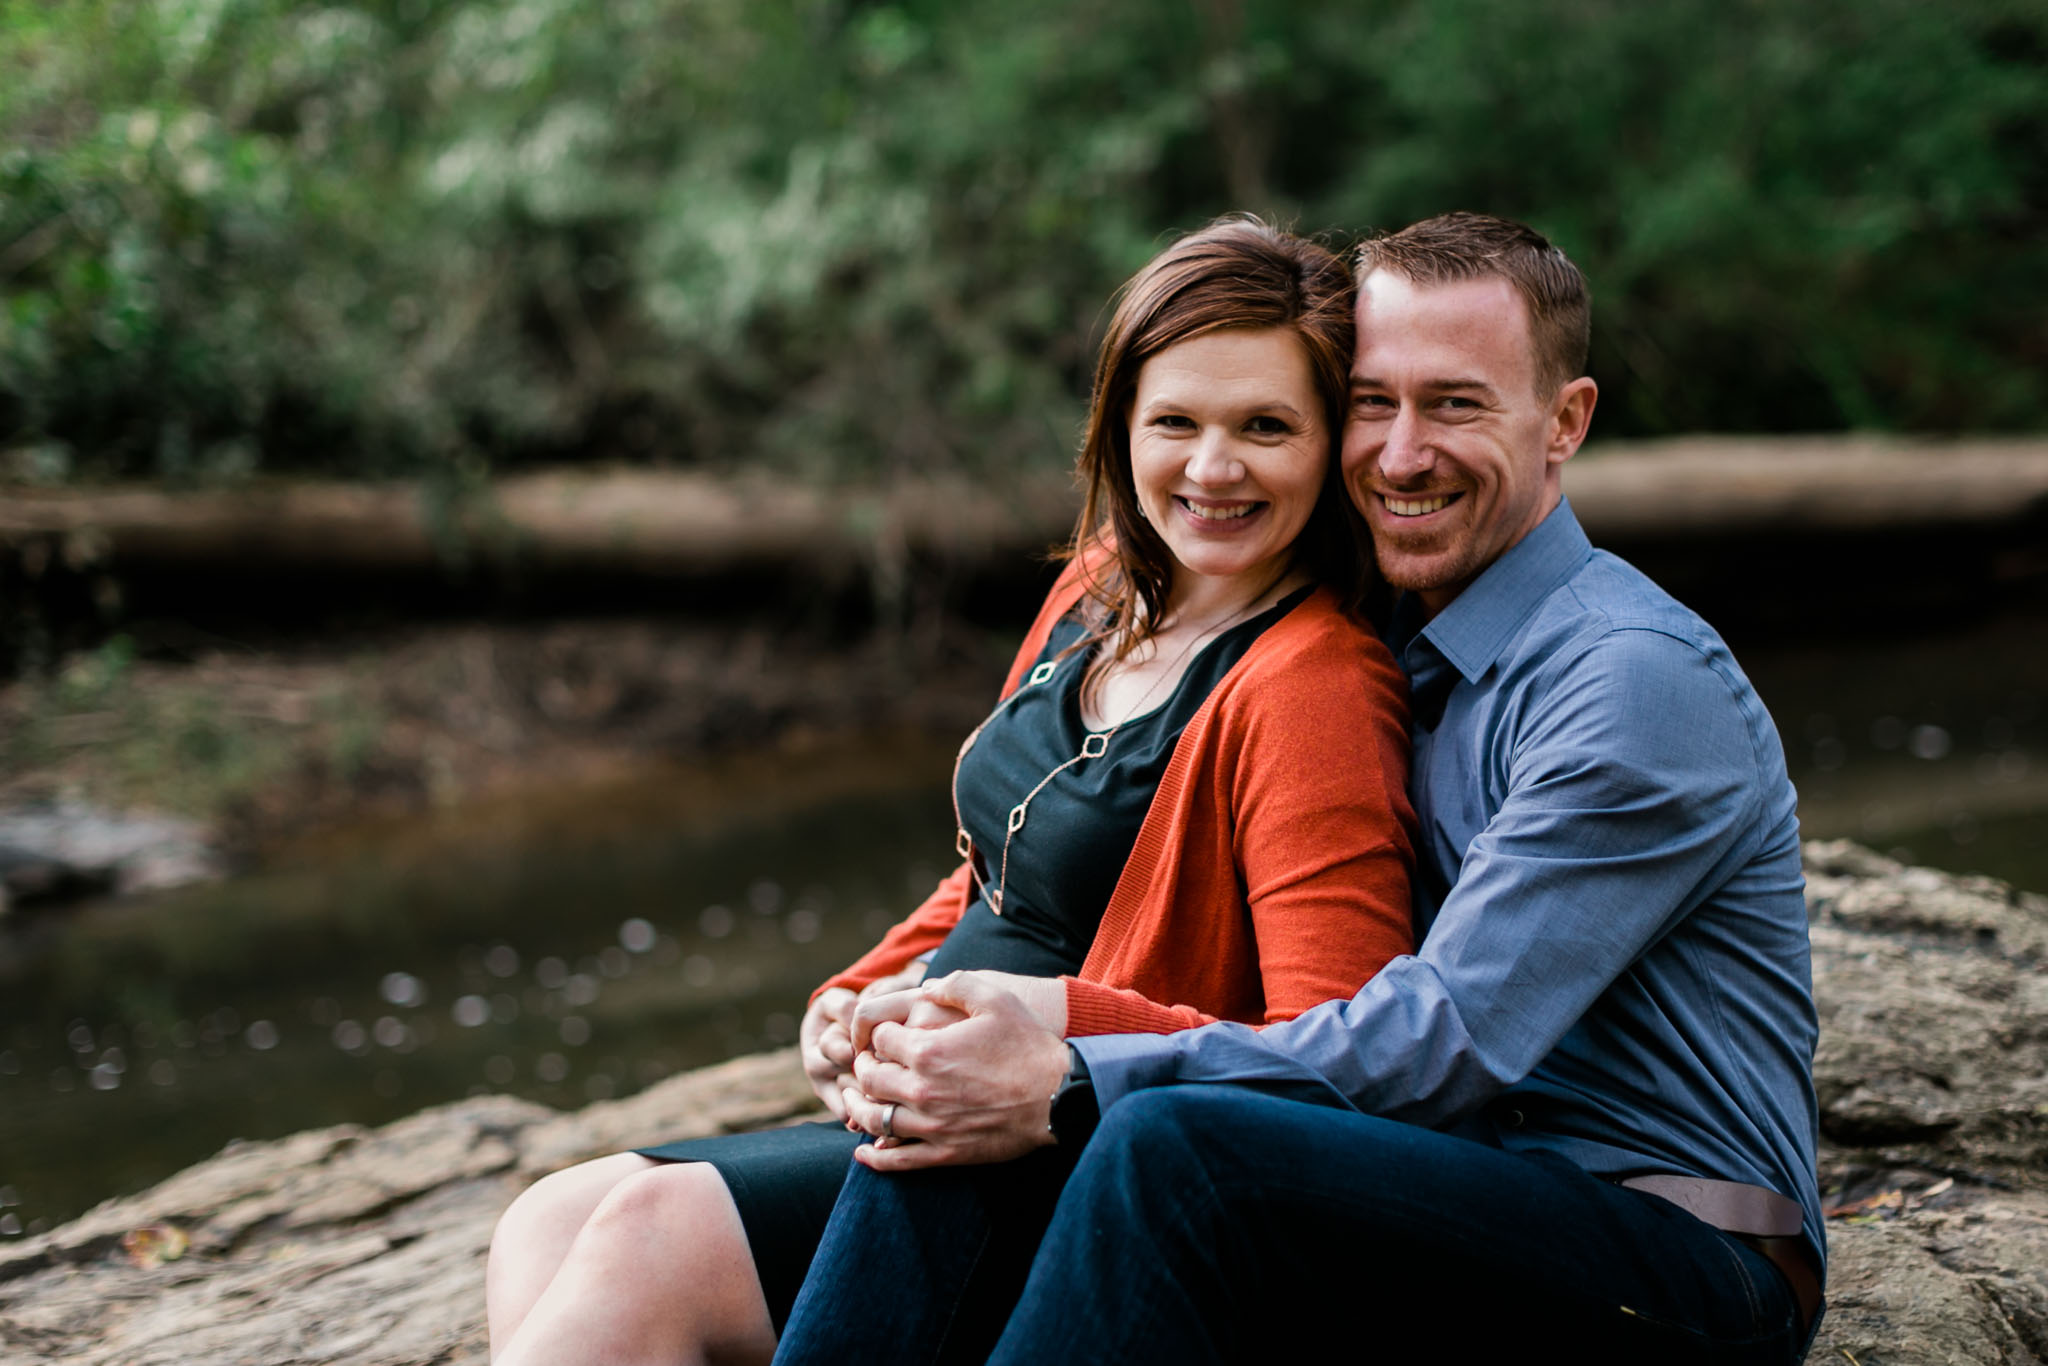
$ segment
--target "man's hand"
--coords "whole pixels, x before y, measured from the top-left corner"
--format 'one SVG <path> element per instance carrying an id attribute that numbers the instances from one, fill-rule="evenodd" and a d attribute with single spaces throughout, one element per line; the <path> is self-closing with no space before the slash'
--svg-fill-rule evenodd
<path id="1" fill-rule="evenodd" d="M 980 970 L 960 975 L 974 977 L 984 983 L 1004 989 L 1017 998 L 1040 1024 L 1051 1033 L 1065 1037 L 1067 1021 L 1067 1002 L 1065 985 L 1059 978 L 1030 976 L 989 970 Z"/>
<path id="2" fill-rule="evenodd" d="M 842 987 L 822 992 L 806 1011 L 799 1032 L 800 1053 L 807 1078 L 834 1118 L 846 1119 L 842 1091 L 854 1084 L 852 1065 L 855 1052 L 850 1033 L 855 1006 L 860 1001 L 913 988 L 923 979 L 927 964 L 915 961 L 900 973 L 875 980 L 857 994 Z"/>
<path id="3" fill-rule="evenodd" d="M 860 1006 L 851 1024 L 852 1046 L 856 1053 L 872 1048 L 871 1032 L 878 1023 L 890 1021 L 928 1030 L 967 1017 L 964 1011 L 928 991 L 901 989 L 918 984 L 919 978 L 911 978 L 899 987 L 899 977 L 878 981 L 861 993 Z M 1000 989 L 1017 998 L 1035 1019 L 1049 1031 L 1064 1037 L 1066 1021 L 1066 995 L 1063 983 L 1058 978 L 1036 977 L 990 970 L 963 970 L 949 975 L 949 994 L 968 989 L 969 982 Z"/>
<path id="4" fill-rule="evenodd" d="M 1049 1143 L 1050 1099 L 1070 1068 L 1070 1051 L 1064 1040 L 1044 1024 L 1026 1003 L 988 973 L 962 972 L 923 985 L 919 990 L 866 1000 L 857 1008 L 853 1034 L 866 1045 L 854 1061 L 855 1086 L 843 1095 L 849 1123 L 872 1134 L 919 1140 L 897 1146 L 863 1145 L 855 1159 L 881 1172 L 941 1165 L 1005 1161 Z M 922 1003 L 965 1013 L 965 1018 L 941 1028 L 915 1028 L 911 1018 Z"/>

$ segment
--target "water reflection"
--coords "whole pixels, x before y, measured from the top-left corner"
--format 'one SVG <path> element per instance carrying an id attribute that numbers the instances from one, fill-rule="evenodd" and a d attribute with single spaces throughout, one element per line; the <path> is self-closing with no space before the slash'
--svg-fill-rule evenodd
<path id="1" fill-rule="evenodd" d="M 1809 837 L 1848 836 L 1901 859 L 1966 872 L 1985 872 L 2029 889 L 2048 891 L 2048 669 L 2048 622 L 2028 613 L 1912 639 L 1739 652 L 1777 722 L 1801 799 L 1802 828 Z"/>
<path id="2" fill-rule="evenodd" d="M 510 819 L 504 828 L 433 840 L 376 840 L 204 890 L 42 920 L 31 937 L 0 945 L 0 1177 L 12 1190 L 10 1236 L 43 1228 L 114 1192 L 139 1188 L 217 1150 L 229 1137 L 262 1138 L 335 1122 L 381 1123 L 439 1100 L 506 1090 L 562 1108 L 627 1094 L 674 1072 L 795 1039 L 797 1015 L 815 982 L 856 956 L 929 890 L 947 850 L 950 821 L 939 761 L 905 774 L 892 789 L 792 803 L 807 774 L 796 768 L 780 797 L 687 811 L 635 791 L 586 796 L 608 809 L 607 820 Z"/>

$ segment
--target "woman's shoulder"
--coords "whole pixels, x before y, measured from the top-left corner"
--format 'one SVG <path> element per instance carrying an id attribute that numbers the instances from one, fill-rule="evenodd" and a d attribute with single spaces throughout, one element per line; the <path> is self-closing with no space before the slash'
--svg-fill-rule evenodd
<path id="1" fill-rule="evenodd" d="M 1319 586 L 1266 630 L 1244 659 L 1248 669 L 1270 679 L 1330 670 L 1358 671 L 1399 677 L 1393 656 L 1371 623 L 1342 608 L 1333 590 Z"/>
<path id="2" fill-rule="evenodd" d="M 1392 655 L 1371 624 L 1344 610 L 1331 590 L 1319 587 L 1261 635 L 1218 688 L 1218 710 L 1245 723 L 1273 717 L 1289 717 L 1289 724 L 1320 725 L 1334 715 L 1353 714 L 1362 703 L 1378 710 L 1398 709 L 1405 715 L 1406 683 Z"/>
<path id="3" fill-rule="evenodd" d="M 1046 648 L 1058 623 L 1083 603 L 1091 587 L 1105 570 L 1105 561 L 1112 557 L 1097 547 L 1088 547 L 1075 554 L 1064 564 L 1021 643 L 1002 691 L 1005 696 L 1015 690 Z"/>

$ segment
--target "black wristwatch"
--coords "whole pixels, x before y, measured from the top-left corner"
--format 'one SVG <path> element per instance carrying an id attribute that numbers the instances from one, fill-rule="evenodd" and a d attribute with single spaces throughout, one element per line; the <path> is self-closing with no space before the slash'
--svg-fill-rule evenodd
<path id="1" fill-rule="evenodd" d="M 1052 1097 L 1048 1127 L 1055 1144 L 1076 1151 L 1086 1143 L 1099 1123 L 1100 1111 L 1087 1064 L 1078 1051 L 1070 1048 L 1070 1069 Z"/>

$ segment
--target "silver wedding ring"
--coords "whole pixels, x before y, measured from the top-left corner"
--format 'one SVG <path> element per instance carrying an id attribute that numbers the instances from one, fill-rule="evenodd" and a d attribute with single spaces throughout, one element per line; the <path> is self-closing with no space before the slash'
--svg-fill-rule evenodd
<path id="1" fill-rule="evenodd" d="M 885 1105 L 882 1116 L 882 1137 L 893 1139 L 895 1137 L 893 1126 L 897 1103 L 892 1102 Z"/>

